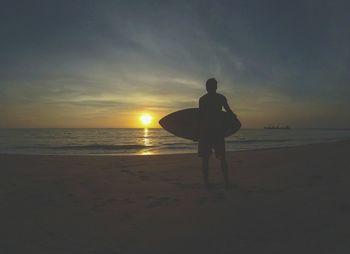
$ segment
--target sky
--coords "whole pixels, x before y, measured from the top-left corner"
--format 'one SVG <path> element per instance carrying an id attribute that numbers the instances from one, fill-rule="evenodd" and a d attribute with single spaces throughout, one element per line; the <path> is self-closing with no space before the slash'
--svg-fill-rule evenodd
<path id="1" fill-rule="evenodd" d="M 297 128 L 350 128 L 350 14 L 350 2 L 346 0 L 296 0 L 292 1 L 276 0 L 214 0 L 139 1 L 133 0 L 96 1 L 82 0 L 22 0 L 2 0 L 0 12 L 0 128 L 59 127 L 140 127 L 139 116 L 145 112 L 155 117 L 151 127 L 158 127 L 157 122 L 162 116 L 177 110 L 198 106 L 198 98 L 205 93 L 205 81 L 214 76 L 218 81 L 218 92 L 224 94 L 245 128 L 258 128 L 273 124 L 290 125 Z"/>

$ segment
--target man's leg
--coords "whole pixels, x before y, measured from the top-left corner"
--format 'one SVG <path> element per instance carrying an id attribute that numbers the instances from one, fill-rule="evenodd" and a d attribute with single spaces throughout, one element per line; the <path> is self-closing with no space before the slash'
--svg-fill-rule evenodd
<path id="1" fill-rule="evenodd" d="M 209 170 L 209 157 L 203 157 L 202 160 L 202 169 L 203 177 L 205 188 L 209 188 L 208 172 Z"/>
<path id="2" fill-rule="evenodd" d="M 218 139 L 216 143 L 215 144 L 215 150 L 216 156 L 221 162 L 221 168 L 225 183 L 226 187 L 230 187 L 230 183 L 228 171 L 228 165 L 226 159 L 226 155 L 225 142 L 223 137 L 222 139 Z"/>
<path id="3" fill-rule="evenodd" d="M 228 167 L 226 159 L 226 157 L 223 157 L 221 160 L 221 168 L 222 172 L 225 182 L 226 187 L 230 187 L 230 183 L 228 171 Z"/>

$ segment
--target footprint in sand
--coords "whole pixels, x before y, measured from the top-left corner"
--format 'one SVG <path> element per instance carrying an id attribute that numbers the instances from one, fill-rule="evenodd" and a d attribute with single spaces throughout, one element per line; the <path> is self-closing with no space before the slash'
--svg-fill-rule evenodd
<path id="1" fill-rule="evenodd" d="M 250 187 L 250 188 L 245 190 L 245 192 L 250 193 L 263 193 L 265 194 L 270 193 L 279 193 L 284 192 L 287 190 L 285 189 L 278 188 L 274 189 L 266 188 Z"/>
<path id="2" fill-rule="evenodd" d="M 139 178 L 143 181 L 149 181 L 150 179 L 150 177 L 146 175 L 140 175 Z"/>
<path id="3" fill-rule="evenodd" d="M 129 198 L 124 198 L 123 200 L 122 198 L 122 203 L 125 204 L 130 204 L 135 202 L 131 199 Z"/>
<path id="4" fill-rule="evenodd" d="M 227 198 L 225 193 L 220 192 L 216 194 L 214 200 L 216 202 L 221 202 L 226 200 Z"/>
<path id="5" fill-rule="evenodd" d="M 209 203 L 210 202 L 219 203 L 217 202 L 222 202 L 227 200 L 226 194 L 221 192 L 214 194 L 214 196 L 206 197 L 200 197 L 194 201 L 200 205 L 205 205 Z"/>
<path id="6" fill-rule="evenodd" d="M 151 202 L 146 205 L 146 208 L 152 208 L 164 206 L 168 206 L 170 204 L 178 201 L 178 199 L 177 198 L 165 197 L 161 197 L 157 198 L 150 198 L 151 200 Z"/>
<path id="7" fill-rule="evenodd" d="M 176 181 L 176 179 L 168 178 L 162 178 L 159 180 L 166 182 L 171 182 Z"/>
<path id="8" fill-rule="evenodd" d="M 126 169 L 122 169 L 121 171 L 120 169 L 120 172 L 126 174 L 131 175 L 135 175 L 135 173 L 130 170 Z"/>
<path id="9" fill-rule="evenodd" d="M 307 177 L 306 181 L 306 185 L 312 187 L 312 186 L 320 184 L 323 179 L 323 176 L 319 175 L 312 175 L 308 177 Z"/>
<path id="10" fill-rule="evenodd" d="M 196 189 L 201 188 L 201 185 L 197 184 L 188 183 L 176 182 L 172 182 L 171 184 L 176 186 L 177 188 L 186 189 Z"/>
<path id="11" fill-rule="evenodd" d="M 201 197 L 197 199 L 196 202 L 197 203 L 200 205 L 204 205 L 207 204 L 209 200 L 208 197 Z"/>
<path id="12" fill-rule="evenodd" d="M 121 221 L 125 221 L 123 222 L 131 220 L 133 216 L 131 213 L 126 212 L 122 214 L 121 217 Z"/>

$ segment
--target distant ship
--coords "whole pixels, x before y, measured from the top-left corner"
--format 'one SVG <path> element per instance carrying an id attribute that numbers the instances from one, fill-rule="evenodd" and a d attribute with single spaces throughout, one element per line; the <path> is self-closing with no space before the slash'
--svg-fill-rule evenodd
<path id="1" fill-rule="evenodd" d="M 290 128 L 290 126 L 286 125 L 287 126 L 265 126 L 264 129 L 273 129 L 276 130 L 274 129 L 289 130 Z"/>

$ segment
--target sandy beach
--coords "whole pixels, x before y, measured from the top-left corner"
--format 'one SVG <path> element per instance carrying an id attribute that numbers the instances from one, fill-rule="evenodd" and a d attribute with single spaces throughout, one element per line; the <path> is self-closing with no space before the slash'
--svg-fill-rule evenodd
<path id="1" fill-rule="evenodd" d="M 0 181 L 0 253 L 194 253 L 349 253 L 350 249 L 350 183 L 350 142 L 306 145 L 297 147 L 227 153 L 231 178 L 236 187 L 231 190 L 225 190 L 218 160 L 211 159 L 210 179 L 213 184 L 212 190 L 205 190 L 202 185 L 201 166 L 199 158 L 194 154 L 147 156 L 76 156 L 0 155 L 1 176 Z"/>

